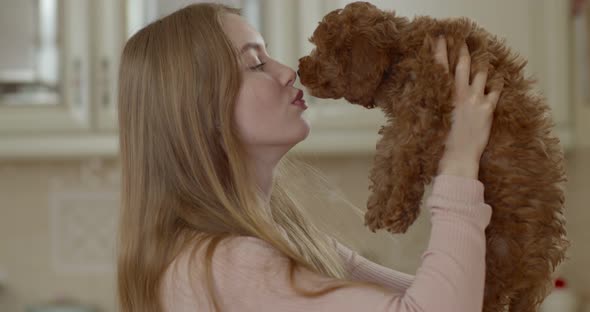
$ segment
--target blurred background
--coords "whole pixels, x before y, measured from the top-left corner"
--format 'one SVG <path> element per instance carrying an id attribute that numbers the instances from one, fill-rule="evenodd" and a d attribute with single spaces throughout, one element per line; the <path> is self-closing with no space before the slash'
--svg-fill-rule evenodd
<path id="1" fill-rule="evenodd" d="M 116 104 L 116 83 L 119 55 L 127 38 L 148 22 L 195 1 L 172 0 L 0 0 L 0 311 L 47 311 L 55 303 L 78 308 L 70 311 L 115 311 L 115 242 L 119 200 L 119 175 Z M 490 31 L 506 39 L 507 44 L 530 61 L 525 71 L 538 79 L 538 90 L 548 99 L 556 125 L 555 131 L 566 150 L 569 180 L 567 187 L 566 210 L 569 237 L 573 244 L 568 253 L 568 260 L 559 267 L 556 273 L 578 299 L 578 311 L 590 311 L 590 232 L 586 223 L 590 221 L 590 9 L 585 0 L 391 0 L 372 2 L 383 9 L 392 9 L 403 16 L 428 15 L 436 17 L 470 17 Z M 379 126 L 383 121 L 381 113 L 334 101 L 319 100 L 306 96 L 310 106 L 306 113 L 314 128 L 308 139 L 297 146 L 290 154 L 318 168 L 338 191 L 326 193 L 324 197 L 302 197 L 312 216 L 340 229 L 344 242 L 371 260 L 403 272 L 414 274 L 429 237 L 429 214 L 424 212 L 405 235 L 374 234 L 365 229 L 357 216 L 341 213 L 335 219 L 333 209 L 353 204 L 364 209 L 368 194 L 368 178 Z M 262 34 L 268 44 L 270 55 L 295 68 L 298 58 L 310 52 L 312 47 L 307 40 L 324 14 L 349 2 L 341 0 L 236 0 L 220 2 L 243 8 L 244 15 Z"/>

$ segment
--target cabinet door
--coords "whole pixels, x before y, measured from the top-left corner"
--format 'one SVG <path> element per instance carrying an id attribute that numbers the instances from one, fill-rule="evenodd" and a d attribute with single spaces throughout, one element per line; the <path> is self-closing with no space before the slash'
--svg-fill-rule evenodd
<path id="1" fill-rule="evenodd" d="M 118 70 L 120 55 L 126 35 L 125 26 L 125 2 L 116 0 L 103 0 L 92 2 L 95 24 L 93 32 L 96 39 L 95 42 L 92 66 L 94 75 L 93 105 L 95 114 L 95 120 L 99 131 L 114 132 L 117 128 L 117 94 Z"/>
<path id="2" fill-rule="evenodd" d="M 524 0 L 520 1 L 502 0 L 495 1 L 471 0 L 399 0 L 393 1 L 377 0 L 370 2 L 383 9 L 395 10 L 397 14 L 411 18 L 417 15 L 427 15 L 439 18 L 466 16 L 474 20 L 491 32 L 505 38 L 507 43 L 512 49 L 528 59 L 526 73 L 537 78 L 539 82 L 538 89 L 548 100 L 556 125 L 557 134 L 567 149 L 571 144 L 570 101 L 569 38 L 568 33 L 570 9 L 568 1 L 540 0 Z M 359 106 L 345 104 L 340 101 L 324 100 L 311 98 L 311 108 L 307 111 L 313 130 L 309 138 L 298 146 L 299 150 L 319 152 L 369 152 L 374 150 L 377 130 L 384 120 L 380 110 L 367 110 Z M 313 48 L 308 39 L 324 15 L 333 9 L 340 8 L 353 1 L 343 0 L 310 0 L 276 1 L 268 0 L 264 2 L 266 16 L 263 30 L 263 34 L 269 43 L 273 55 L 292 67 L 296 67 L 298 58 L 309 53 Z M 293 12 L 293 16 L 289 17 L 288 12 Z"/>
<path id="3" fill-rule="evenodd" d="M 103 0 L 93 3 L 98 14 L 96 31 L 97 41 L 96 49 L 97 53 L 94 63 L 96 84 L 96 89 L 94 95 L 99 131 L 111 131 L 117 129 L 117 91 L 118 69 L 122 49 L 126 40 L 144 26 L 158 18 L 190 4 L 206 1 L 184 0 L 128 0 L 124 1 L 112 0 Z M 214 1 L 235 7 L 242 8 L 244 15 L 253 26 L 259 26 L 259 0 L 218 0 Z"/>
<path id="4" fill-rule="evenodd" d="M 590 5 L 587 5 L 584 11 L 579 12 L 574 20 L 572 30 L 572 37 L 573 41 L 572 46 L 573 52 L 572 67 L 574 80 L 573 87 L 573 101 L 574 107 L 572 110 L 572 122 L 576 148 L 590 147 L 590 125 L 588 121 L 590 120 L 590 25 Z"/>
<path id="5" fill-rule="evenodd" d="M 89 111 L 89 0 L 54 0 L 32 1 L 8 0 L 2 2 L 0 36 L 3 46 L 0 52 L 0 105 L 0 136 L 13 134 L 58 132 L 86 130 L 90 128 Z"/>
<path id="6" fill-rule="evenodd" d="M 538 78 L 538 91 L 545 96 L 552 111 L 552 116 L 556 124 L 556 131 L 564 146 L 568 149 L 573 143 L 571 137 L 571 122 L 570 111 L 572 107 L 570 57 L 570 41 L 569 37 L 571 17 L 570 1 L 540 0 L 523 0 L 519 1 L 505 0 L 488 1 L 458 0 L 447 0 L 443 1 L 431 0 L 404 0 L 390 1 L 380 0 L 371 2 L 382 8 L 395 10 L 398 14 L 410 17 L 417 15 L 428 15 L 440 18 L 466 16 L 476 21 L 490 32 L 504 38 L 509 46 L 528 60 L 528 64 L 525 70 L 526 74 Z"/>
<path id="7" fill-rule="evenodd" d="M 348 104 L 345 100 L 331 100 L 321 99 L 306 95 L 306 99 L 310 103 L 310 107 L 304 113 L 310 122 L 312 127 L 309 137 L 294 148 L 295 152 L 302 153 L 325 154 L 361 154 L 374 151 L 378 136 L 377 132 L 379 128 L 386 120 L 380 110 L 376 109 L 369 110 L 357 105 Z M 269 46 L 269 52 L 271 56 L 293 68 L 297 67 L 299 58 L 311 52 L 313 46 L 308 41 L 319 22 L 325 14 L 334 9 L 342 7 L 345 3 L 341 1 L 331 0 L 291 0 L 279 1 L 267 0 L 262 2 L 263 18 L 261 32 Z M 297 80 L 297 87 L 303 88 Z"/>

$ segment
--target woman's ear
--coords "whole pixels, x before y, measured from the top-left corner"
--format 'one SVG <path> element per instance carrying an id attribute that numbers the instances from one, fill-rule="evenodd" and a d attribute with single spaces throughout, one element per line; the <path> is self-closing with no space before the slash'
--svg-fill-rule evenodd
<path id="1" fill-rule="evenodd" d="M 372 44 L 370 38 L 359 36 L 352 41 L 351 49 L 350 62 L 346 72 L 349 78 L 349 87 L 345 98 L 352 103 L 356 103 L 368 107 L 374 107 L 373 96 L 381 82 L 384 74 L 390 65 L 391 61 L 391 57 L 387 54 L 387 50 L 376 46 Z"/>

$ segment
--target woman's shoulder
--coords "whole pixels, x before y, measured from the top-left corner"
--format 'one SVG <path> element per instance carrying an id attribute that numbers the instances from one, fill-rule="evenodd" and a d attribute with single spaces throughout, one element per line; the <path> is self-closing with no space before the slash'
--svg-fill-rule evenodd
<path id="1" fill-rule="evenodd" d="M 267 256 L 283 256 L 283 254 L 269 243 L 260 238 L 249 236 L 236 236 L 221 240 L 214 251 L 214 257 L 222 257 L 228 259 L 242 259 L 247 260 L 253 257 L 256 258 Z M 203 245 L 198 248 L 198 253 L 204 252 L 209 242 L 205 241 Z"/>
<path id="2" fill-rule="evenodd" d="M 213 252 L 211 259 L 211 266 L 214 275 L 223 274 L 235 271 L 250 271 L 253 273 L 266 267 L 282 263 L 288 259 L 283 253 L 276 249 L 269 243 L 257 237 L 245 236 L 236 236 L 223 239 L 218 243 Z M 165 274 L 170 275 L 177 276 L 181 275 L 188 276 L 190 272 L 194 279 L 195 275 L 201 276 L 205 271 L 207 248 L 210 243 L 211 239 L 205 239 L 197 243 L 188 246 L 178 254 L 169 266 Z"/>
<path id="3" fill-rule="evenodd" d="M 214 250 L 211 260 L 211 268 L 212 276 L 219 288 L 225 291 L 232 288 L 232 283 L 248 284 L 261 279 L 268 274 L 275 274 L 284 270 L 288 264 L 288 258 L 266 241 L 255 237 L 243 236 L 237 236 L 221 240 Z M 167 268 L 162 279 L 162 294 L 166 306 L 170 307 L 170 304 L 179 307 L 174 302 L 183 302 L 187 300 L 191 301 L 188 305 L 196 304 L 198 306 L 205 302 L 195 302 L 201 300 L 208 300 L 195 295 L 206 293 L 206 287 L 205 254 L 210 240 L 204 240 L 197 245 L 189 246 L 178 255 Z"/>
<path id="4" fill-rule="evenodd" d="M 212 257 L 212 263 L 213 267 L 221 265 L 224 266 L 231 265 L 254 264 L 261 264 L 260 260 L 267 258 L 279 259 L 286 258 L 280 251 L 276 249 L 269 243 L 259 238 L 250 236 L 235 236 L 221 240 L 214 249 Z M 203 267 L 207 248 L 212 240 L 206 239 L 188 246 L 173 260 L 172 264 L 196 267 Z"/>

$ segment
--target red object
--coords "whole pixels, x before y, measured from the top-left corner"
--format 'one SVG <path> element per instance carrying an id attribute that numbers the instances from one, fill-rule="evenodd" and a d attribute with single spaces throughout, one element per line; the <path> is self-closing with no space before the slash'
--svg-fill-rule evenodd
<path id="1" fill-rule="evenodd" d="M 558 278 L 556 279 L 554 284 L 556 289 L 558 289 L 565 288 L 566 286 L 566 281 L 562 278 Z"/>

